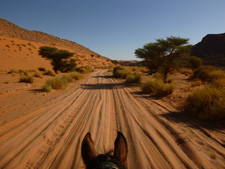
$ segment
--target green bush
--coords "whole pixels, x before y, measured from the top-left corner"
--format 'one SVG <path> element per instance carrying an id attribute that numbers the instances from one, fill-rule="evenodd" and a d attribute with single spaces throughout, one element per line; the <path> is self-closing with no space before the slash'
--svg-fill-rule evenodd
<path id="1" fill-rule="evenodd" d="M 220 120 L 225 118 L 225 88 L 216 88 L 208 86 L 206 86 L 203 88 L 195 90 L 188 96 L 184 105 L 184 110 L 190 114 L 195 116 L 201 119 L 208 120 Z"/>
<path id="2" fill-rule="evenodd" d="M 141 87 L 143 92 L 155 95 L 156 96 L 162 96 L 160 97 L 166 96 L 170 94 L 172 94 L 175 89 L 175 85 L 173 83 L 167 84 L 169 83 L 164 83 L 163 80 L 159 79 L 158 79 L 152 78 L 154 79 L 151 79 L 147 82 L 142 85 Z"/>
<path id="3" fill-rule="evenodd" d="M 19 82 L 32 83 L 34 82 L 33 76 L 30 74 L 24 74 L 20 76 L 20 78 Z"/>
<path id="4" fill-rule="evenodd" d="M 194 56 L 189 56 L 188 58 L 187 56 L 187 60 L 189 67 L 193 70 L 194 70 L 198 68 L 202 65 L 202 59 L 198 57 Z"/>
<path id="5" fill-rule="evenodd" d="M 141 75 L 139 74 L 128 74 L 126 77 L 126 83 L 140 83 L 141 79 Z"/>
<path id="6" fill-rule="evenodd" d="M 120 78 L 120 73 L 119 75 L 118 71 L 123 70 L 124 70 L 122 67 L 118 66 L 114 68 L 113 71 L 113 76 L 116 78 Z"/>

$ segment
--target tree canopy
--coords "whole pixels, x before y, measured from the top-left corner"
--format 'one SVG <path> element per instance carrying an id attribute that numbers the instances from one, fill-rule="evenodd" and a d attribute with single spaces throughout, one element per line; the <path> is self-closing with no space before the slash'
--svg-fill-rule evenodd
<path id="1" fill-rule="evenodd" d="M 56 71 L 59 70 L 63 72 L 72 70 L 76 65 L 75 60 L 76 59 L 68 59 L 70 58 L 75 54 L 65 50 L 58 50 L 58 49 L 54 47 L 42 46 L 39 50 L 39 55 L 40 55 L 44 58 L 51 60 L 51 64 L 53 65 L 53 69 Z"/>
<path id="2" fill-rule="evenodd" d="M 141 48 L 136 49 L 135 54 L 138 58 L 142 58 L 147 64 L 151 72 L 156 72 L 160 69 L 161 69 L 164 77 L 164 81 L 166 81 L 167 76 L 170 71 L 175 67 L 175 63 L 176 59 L 180 58 L 188 53 L 191 47 L 191 45 L 187 45 L 189 40 L 189 39 L 182 38 L 178 37 L 171 36 L 164 39 L 156 39 L 156 42 L 146 44 Z"/>

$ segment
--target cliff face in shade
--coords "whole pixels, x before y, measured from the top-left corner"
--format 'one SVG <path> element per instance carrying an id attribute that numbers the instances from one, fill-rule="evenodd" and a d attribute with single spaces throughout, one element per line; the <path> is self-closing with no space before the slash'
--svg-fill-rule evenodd
<path id="1" fill-rule="evenodd" d="M 209 34 L 204 37 L 201 42 L 200 42 L 193 46 L 191 54 L 192 56 L 196 56 L 202 58 L 204 63 L 216 66 L 225 66 L 225 33 L 221 34 Z"/>

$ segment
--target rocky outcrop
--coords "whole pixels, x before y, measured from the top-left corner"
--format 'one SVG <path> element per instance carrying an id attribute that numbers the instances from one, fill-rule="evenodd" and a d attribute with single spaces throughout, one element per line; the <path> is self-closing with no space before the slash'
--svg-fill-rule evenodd
<path id="1" fill-rule="evenodd" d="M 221 34 L 209 34 L 204 37 L 201 42 L 193 46 L 191 54 L 192 56 L 196 56 L 202 58 L 204 63 L 216 66 L 225 66 L 225 33 Z"/>

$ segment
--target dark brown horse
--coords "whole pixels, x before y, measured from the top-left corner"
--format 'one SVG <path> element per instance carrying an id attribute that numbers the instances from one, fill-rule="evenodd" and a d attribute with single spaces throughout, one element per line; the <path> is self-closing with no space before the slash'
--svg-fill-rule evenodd
<path id="1" fill-rule="evenodd" d="M 114 144 L 114 151 L 112 150 L 105 154 L 103 154 L 97 155 L 95 150 L 94 143 L 91 137 L 91 133 L 87 133 L 83 140 L 82 145 L 82 157 L 87 169 L 123 169 L 127 168 L 126 163 L 127 155 L 128 151 L 127 142 L 125 138 L 121 132 L 118 132 L 117 137 Z"/>

